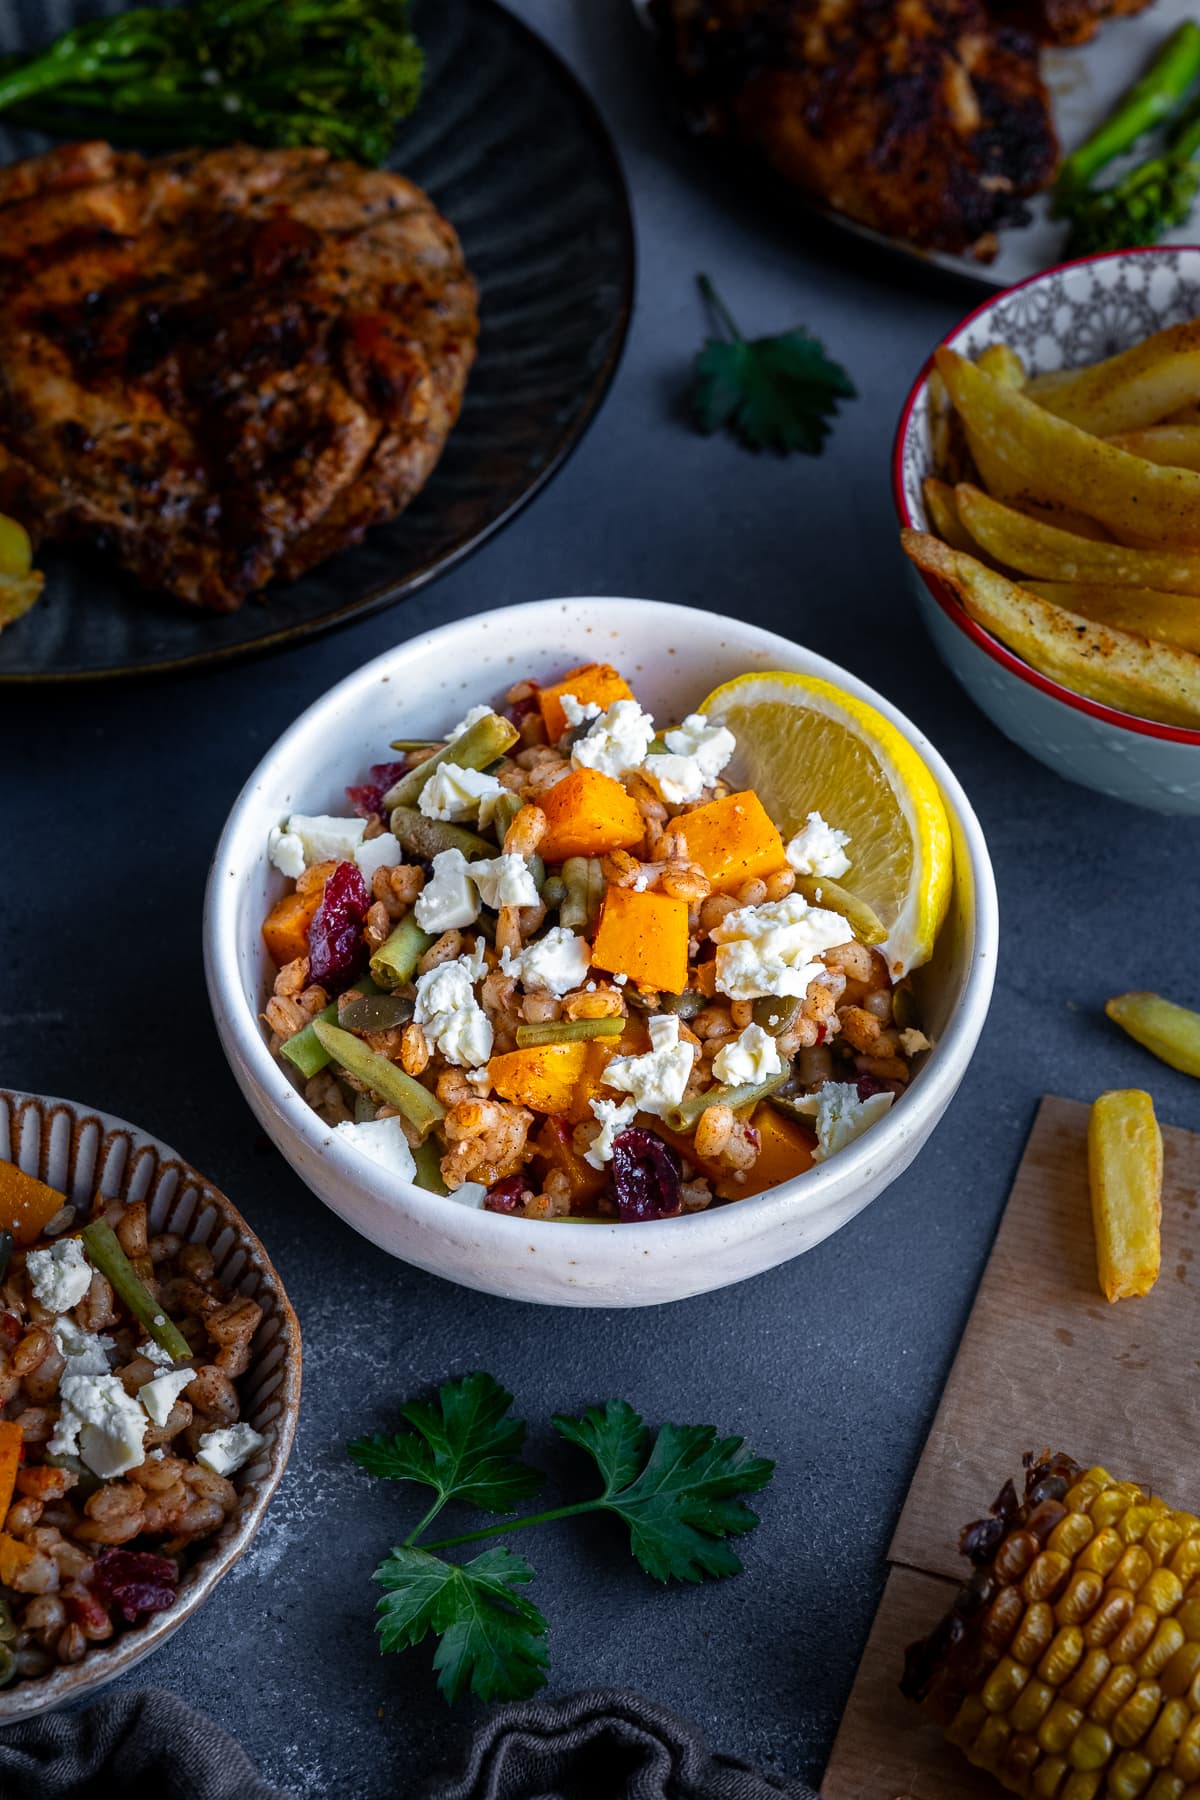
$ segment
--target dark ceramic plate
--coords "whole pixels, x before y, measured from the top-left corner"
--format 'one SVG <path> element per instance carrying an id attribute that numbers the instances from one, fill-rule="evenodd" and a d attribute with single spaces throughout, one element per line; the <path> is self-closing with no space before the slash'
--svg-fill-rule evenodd
<path id="1" fill-rule="evenodd" d="M 493 0 L 414 0 L 414 25 L 428 58 L 424 98 L 399 133 L 393 163 L 426 190 L 456 227 L 481 290 L 481 341 L 461 418 L 427 487 L 405 514 L 289 586 L 271 590 L 232 616 L 205 615 L 142 592 L 98 556 L 49 548 L 38 558 L 47 575 L 47 591 L 27 617 L 0 635 L 0 682 L 100 678 L 217 662 L 294 641 L 392 604 L 459 560 L 516 513 L 563 463 L 599 407 L 619 360 L 632 302 L 634 251 L 628 197 L 614 148 L 591 100 L 550 48 Z M 121 10 L 121 0 L 0 0 L 0 52 L 39 45 L 75 19 Z M 36 153 L 48 140 L 0 125 L 0 162 Z"/>

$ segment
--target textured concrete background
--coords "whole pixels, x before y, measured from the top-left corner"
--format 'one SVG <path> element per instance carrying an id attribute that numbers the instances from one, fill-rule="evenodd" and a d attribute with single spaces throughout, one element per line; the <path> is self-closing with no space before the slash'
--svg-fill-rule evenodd
<path id="1" fill-rule="evenodd" d="M 425 1651 L 382 1660 L 373 1642 L 371 1570 L 412 1515 L 412 1500 L 348 1465 L 343 1439 L 391 1421 L 397 1401 L 449 1374 L 486 1366 L 511 1387 L 557 1482 L 568 1471 L 545 1440 L 549 1414 L 624 1394 L 651 1419 L 710 1420 L 780 1462 L 740 1579 L 691 1591 L 660 1591 L 635 1569 L 615 1528 L 562 1526 L 525 1540 L 551 1627 L 554 1689 L 627 1683 L 702 1721 L 714 1745 L 788 1774 L 819 1775 L 876 1602 L 888 1537 L 948 1368 L 1039 1094 L 1052 1090 L 1088 1100 L 1105 1085 L 1149 1083 L 1166 1121 L 1200 1127 L 1196 1087 L 1129 1046 L 1098 1014 L 1107 993 L 1158 984 L 1195 1003 L 1196 826 L 1123 809 L 1061 783 L 996 734 L 931 657 L 902 580 L 887 478 L 891 432 L 908 384 L 930 347 L 975 300 L 973 289 L 872 254 L 811 224 L 768 217 L 711 171 L 664 123 L 642 36 L 622 0 L 519 0 L 515 9 L 555 42 L 596 95 L 618 139 L 635 199 L 641 260 L 637 314 L 621 372 L 603 413 L 565 472 L 502 537 L 453 575 L 394 612 L 268 662 L 153 686 L 0 695 L 0 805 L 6 866 L 0 915 L 0 1082 L 80 1099 L 143 1123 L 212 1176 L 260 1230 L 298 1307 L 306 1342 L 305 1410 L 288 1474 L 254 1548 L 197 1618 L 133 1678 L 184 1693 L 244 1740 L 268 1775 L 298 1796 L 361 1800 L 404 1793 L 455 1753 L 472 1709 L 451 1715 L 434 1692 Z M 208 858 L 233 795 L 276 734 L 331 683 L 402 635 L 491 606 L 570 592 L 645 595 L 735 613 L 801 639 L 881 688 L 926 729 L 959 774 L 982 818 L 1000 879 L 1004 945 L 992 1017 L 969 1077 L 933 1142 L 900 1183 L 815 1252 L 750 1284 L 670 1308 L 621 1313 L 544 1311 L 474 1295 L 389 1261 L 326 1213 L 260 1136 L 225 1067 L 208 1014 L 200 961 L 200 906 Z M 693 437 L 677 419 L 688 356 L 703 332 L 692 277 L 710 270 L 748 332 L 806 322 L 850 368 L 860 391 L 823 459 L 757 460 L 730 442 Z"/>

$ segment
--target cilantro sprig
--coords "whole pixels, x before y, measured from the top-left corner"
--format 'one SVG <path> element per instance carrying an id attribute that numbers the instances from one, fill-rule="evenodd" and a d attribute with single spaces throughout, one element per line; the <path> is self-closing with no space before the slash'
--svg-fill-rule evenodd
<path id="1" fill-rule="evenodd" d="M 743 1566 L 728 1540 L 754 1529 L 759 1519 L 741 1497 L 767 1486 L 775 1464 L 749 1452 L 740 1437 L 719 1438 L 714 1427 L 665 1424 L 654 1435 L 627 1401 L 611 1400 L 576 1417 L 555 1416 L 554 1430 L 588 1457 L 600 1476 L 601 1490 L 587 1498 L 427 1543 L 418 1542 L 445 1505 L 456 1501 L 485 1512 L 508 1513 L 542 1485 L 542 1476 L 520 1457 L 525 1427 L 509 1415 L 513 1397 L 488 1374 L 478 1373 L 442 1385 L 432 1403 L 411 1400 L 399 1410 L 410 1429 L 357 1439 L 347 1446 L 351 1457 L 369 1473 L 432 1488 L 435 1500 L 403 1542 L 378 1566 L 373 1578 L 386 1590 L 377 1604 L 380 1649 L 399 1652 L 435 1636 L 434 1666 L 440 1690 L 450 1704 L 468 1692 L 485 1701 L 527 1697 L 546 1682 L 548 1667 L 547 1620 L 523 1589 L 536 1578 L 531 1564 L 504 1546 L 492 1546 L 464 1563 L 437 1554 L 512 1532 L 603 1511 L 618 1517 L 628 1529 L 632 1554 L 646 1573 L 661 1581 L 695 1581 L 738 1574 Z"/>
<path id="2" fill-rule="evenodd" d="M 823 345 L 802 326 L 774 336 L 746 340 L 708 275 L 698 276 L 699 288 L 724 336 L 708 338 L 695 359 L 691 395 L 692 413 L 699 431 L 710 435 L 726 427 L 750 449 L 820 454 L 841 400 L 856 398 L 856 390 L 845 369 L 828 355 Z"/>

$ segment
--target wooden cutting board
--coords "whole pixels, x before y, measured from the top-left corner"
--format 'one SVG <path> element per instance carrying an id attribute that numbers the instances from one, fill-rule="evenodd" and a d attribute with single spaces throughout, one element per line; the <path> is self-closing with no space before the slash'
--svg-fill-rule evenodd
<path id="1" fill-rule="evenodd" d="M 1200 1369 L 1200 1271 L 1193 1250 L 1200 1190 L 1200 1135 L 1164 1127 L 1163 1267 L 1151 1295 L 1109 1306 L 1097 1289 L 1086 1165 L 1087 1106 L 1055 1097 L 1042 1102 L 952 1371 L 889 1550 L 890 1573 L 823 1783 L 823 1800 L 996 1800 L 1002 1790 L 942 1743 L 940 1733 L 896 1690 L 906 1644 L 929 1631 L 970 1569 L 956 1549 L 960 1526 L 985 1514 L 1007 1476 L 1020 1483 L 1022 1452 L 1049 1448 L 1147 1484 L 1177 1505 L 1200 1509 L 1195 1443 L 1197 1373 Z"/>

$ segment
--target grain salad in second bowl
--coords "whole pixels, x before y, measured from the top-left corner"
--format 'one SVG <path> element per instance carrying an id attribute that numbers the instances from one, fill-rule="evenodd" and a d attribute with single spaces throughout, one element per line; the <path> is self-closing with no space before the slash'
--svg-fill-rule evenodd
<path id="1" fill-rule="evenodd" d="M 704 1211 L 792 1180 L 852 1142 L 899 1102 L 929 1045 L 907 977 L 931 952 L 951 894 L 950 832 L 936 783 L 910 744 L 881 713 L 830 683 L 788 671 L 730 680 L 678 721 L 652 719 L 617 669 L 595 661 L 485 697 L 434 740 L 395 739 L 395 761 L 330 773 L 348 783 L 346 816 L 291 812 L 272 828 L 267 853 L 289 884 L 262 924 L 276 975 L 263 1017 L 275 1055 L 337 1138 L 398 1176 L 471 1205 L 528 1219 L 585 1218 L 638 1222 Z"/>

